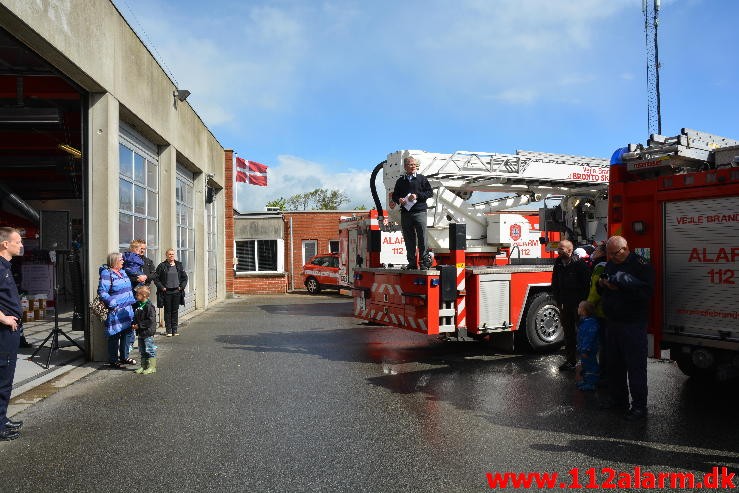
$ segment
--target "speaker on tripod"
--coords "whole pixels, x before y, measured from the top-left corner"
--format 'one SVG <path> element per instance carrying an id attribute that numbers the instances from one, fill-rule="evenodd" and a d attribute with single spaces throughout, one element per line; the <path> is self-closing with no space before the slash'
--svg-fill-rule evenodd
<path id="1" fill-rule="evenodd" d="M 60 348 L 59 341 L 60 335 L 66 338 L 84 354 L 85 350 L 59 327 L 59 277 L 57 273 L 57 253 L 67 253 L 70 249 L 70 231 L 71 225 L 68 211 L 57 211 L 41 210 L 40 215 L 39 237 L 41 250 L 48 250 L 54 273 L 54 285 L 53 289 L 54 301 L 54 327 L 44 340 L 29 358 L 34 358 L 48 342 L 50 342 L 46 365 L 49 369 L 52 354 Z"/>
<path id="2" fill-rule="evenodd" d="M 70 232 L 71 224 L 69 211 L 53 210 L 40 210 L 40 226 L 39 231 L 40 247 L 42 250 L 55 251 L 66 251 L 70 250 Z"/>

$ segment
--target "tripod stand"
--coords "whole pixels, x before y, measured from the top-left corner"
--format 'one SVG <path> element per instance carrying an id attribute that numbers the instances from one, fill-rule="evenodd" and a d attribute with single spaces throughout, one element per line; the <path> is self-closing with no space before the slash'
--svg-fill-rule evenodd
<path id="1" fill-rule="evenodd" d="M 56 251 L 50 251 L 50 257 L 52 262 L 54 275 L 54 291 L 53 289 L 55 303 L 54 310 L 54 327 L 44 340 L 29 358 L 29 360 L 35 357 L 48 341 L 51 341 L 47 358 L 46 369 L 50 368 L 50 362 L 53 352 L 60 348 L 59 341 L 59 334 L 64 336 L 84 354 L 85 350 L 75 341 L 66 334 L 63 330 L 59 328 L 58 313 L 59 300 L 58 297 L 58 277 L 56 271 Z"/>

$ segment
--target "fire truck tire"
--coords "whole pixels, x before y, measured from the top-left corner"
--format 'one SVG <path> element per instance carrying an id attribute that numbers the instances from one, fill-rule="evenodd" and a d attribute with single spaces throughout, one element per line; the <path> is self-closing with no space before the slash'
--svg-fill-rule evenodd
<path id="1" fill-rule="evenodd" d="M 552 296 L 548 293 L 539 293 L 533 297 L 527 308 L 526 325 L 526 335 L 531 348 L 535 351 L 541 352 L 558 348 L 564 339 L 564 333 L 560 321 L 560 314 Z"/>
<path id="2" fill-rule="evenodd" d="M 690 356 L 689 354 L 685 356 L 679 357 L 676 361 L 678 367 L 684 375 L 700 380 L 707 379 L 712 376 L 713 376 L 713 372 L 708 369 L 704 369 L 697 367 Z"/>
<path id="3" fill-rule="evenodd" d="M 320 293 L 321 289 L 320 285 L 317 280 L 313 277 L 309 277 L 305 282 L 305 285 L 309 293 L 314 295 Z"/>

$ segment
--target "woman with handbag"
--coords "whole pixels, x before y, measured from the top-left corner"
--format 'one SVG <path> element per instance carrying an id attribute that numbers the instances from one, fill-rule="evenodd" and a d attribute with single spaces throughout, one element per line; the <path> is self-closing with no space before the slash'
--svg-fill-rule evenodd
<path id="1" fill-rule="evenodd" d="M 104 323 L 106 334 L 108 338 L 108 354 L 110 366 L 114 368 L 120 368 L 126 364 L 136 364 L 135 360 L 129 357 L 129 347 L 127 343 L 128 335 L 132 332 L 133 310 L 132 306 L 135 302 L 129 278 L 123 270 L 123 256 L 118 251 L 108 254 L 107 265 L 102 265 L 99 270 L 100 277 L 98 289 L 98 296 L 108 309 L 108 314 Z"/>
<path id="2" fill-rule="evenodd" d="M 178 328 L 178 314 L 179 306 L 185 306 L 185 294 L 184 290 L 188 281 L 188 277 L 181 262 L 175 259 L 175 251 L 169 248 L 166 252 L 166 260 L 159 264 L 152 279 L 157 287 L 157 306 L 164 309 L 164 319 L 167 337 L 175 336 L 179 335 Z"/>

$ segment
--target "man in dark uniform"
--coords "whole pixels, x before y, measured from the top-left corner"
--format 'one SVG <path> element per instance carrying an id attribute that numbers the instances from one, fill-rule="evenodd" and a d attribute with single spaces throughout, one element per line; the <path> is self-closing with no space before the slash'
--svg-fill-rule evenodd
<path id="1" fill-rule="evenodd" d="M 573 254 L 573 243 L 568 240 L 561 240 L 557 250 L 558 256 L 554 264 L 551 283 L 552 293 L 558 306 L 560 314 L 560 320 L 563 328 L 565 341 L 566 361 L 559 367 L 559 371 L 574 371 L 577 362 L 576 347 L 577 343 L 576 326 L 579 318 L 577 312 L 579 303 L 588 297 L 590 281 L 590 273 L 587 264 L 577 256 Z"/>
<path id="2" fill-rule="evenodd" d="M 628 409 L 625 418 L 632 421 L 644 419 L 647 415 L 647 323 L 649 311 L 649 302 L 653 292 L 655 274 L 652 266 L 642 257 L 630 252 L 627 242 L 622 236 L 613 236 L 607 241 L 606 248 L 608 260 L 604 272 L 598 282 L 598 290 L 601 295 L 602 306 L 607 322 L 608 367 L 610 400 L 604 403 L 601 407 Z M 631 396 L 631 405 L 629 409 L 629 392 Z"/>
<path id="3" fill-rule="evenodd" d="M 0 227 L 0 440 L 12 440 L 20 436 L 19 431 L 22 426 L 22 421 L 12 421 L 7 418 L 7 410 L 11 394 L 17 359 L 20 337 L 19 328 L 22 322 L 22 311 L 19 294 L 12 274 L 10 261 L 13 257 L 21 254 L 22 244 L 21 236 L 14 228 Z"/>
<path id="4" fill-rule="evenodd" d="M 416 247 L 418 247 L 419 257 L 423 268 L 431 268 L 431 260 L 427 250 L 427 200 L 432 197 L 433 191 L 426 177 L 417 172 L 418 165 L 414 157 L 406 156 L 404 160 L 404 169 L 406 173 L 397 180 L 391 197 L 394 202 L 401 205 L 401 227 L 408 260 L 408 269 L 416 269 L 418 265 L 416 259 Z"/>

